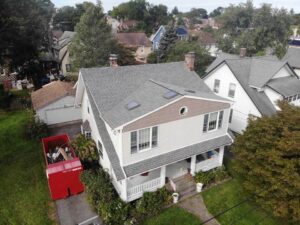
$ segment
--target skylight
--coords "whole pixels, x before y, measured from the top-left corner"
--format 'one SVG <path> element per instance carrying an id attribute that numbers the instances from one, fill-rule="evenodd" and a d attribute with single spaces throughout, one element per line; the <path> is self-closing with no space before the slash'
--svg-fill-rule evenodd
<path id="1" fill-rule="evenodd" d="M 140 106 L 141 105 L 137 102 L 135 101 L 131 101 L 127 104 L 125 105 L 127 106 L 125 106 L 127 110 L 132 110 Z"/>
<path id="2" fill-rule="evenodd" d="M 170 90 L 166 92 L 163 97 L 167 99 L 169 99 L 173 98 L 178 95 L 178 93 L 174 91 Z"/>

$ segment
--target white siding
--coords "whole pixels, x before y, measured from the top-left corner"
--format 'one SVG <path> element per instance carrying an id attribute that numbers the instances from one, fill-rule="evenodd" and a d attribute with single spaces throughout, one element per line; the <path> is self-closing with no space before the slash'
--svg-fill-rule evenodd
<path id="1" fill-rule="evenodd" d="M 297 75 L 300 76 L 300 69 L 296 69 L 296 67 L 294 70 Z"/>
<path id="2" fill-rule="evenodd" d="M 229 125 L 230 129 L 239 133 L 246 129 L 247 123 L 248 115 L 251 114 L 260 118 L 261 114 L 248 95 L 240 84 L 227 65 L 223 64 L 214 71 L 204 79 L 204 81 L 212 91 L 213 90 L 214 84 L 215 79 L 220 79 L 220 84 L 219 93 L 215 93 L 220 96 L 234 101 L 234 104 L 232 105 L 233 113 L 232 121 Z M 229 87 L 230 83 L 236 84 L 235 96 L 232 98 L 228 97 Z"/>
<path id="3" fill-rule="evenodd" d="M 264 91 L 265 93 L 271 101 L 277 110 L 279 110 L 279 108 L 276 103 L 278 100 L 282 100 L 283 99 L 281 95 L 273 90 L 267 87 Z"/>
<path id="4" fill-rule="evenodd" d="M 201 115 L 184 119 L 158 125 L 158 146 L 152 149 L 146 150 L 142 152 L 131 154 L 130 143 L 130 132 L 123 133 L 123 164 L 126 165 L 134 163 L 143 160 L 178 149 L 198 143 L 221 136 L 226 135 L 228 127 L 229 109 L 225 109 L 224 112 L 223 119 L 222 128 L 214 131 L 203 133 L 203 125 L 204 115 Z"/>
<path id="5" fill-rule="evenodd" d="M 273 76 L 273 80 L 275 78 L 279 78 L 284 77 L 291 76 L 292 72 L 291 73 L 290 69 L 286 66 L 282 68 Z"/>

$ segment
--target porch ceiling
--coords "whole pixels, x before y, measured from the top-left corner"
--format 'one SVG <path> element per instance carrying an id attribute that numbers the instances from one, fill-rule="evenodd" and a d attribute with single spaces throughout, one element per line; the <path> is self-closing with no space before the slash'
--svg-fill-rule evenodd
<path id="1" fill-rule="evenodd" d="M 127 177 L 133 176 L 153 169 L 179 161 L 190 157 L 196 155 L 206 152 L 210 150 L 218 148 L 225 145 L 229 145 L 232 143 L 232 139 L 227 135 L 225 135 L 220 137 L 203 142 L 193 145 L 182 148 L 171 152 L 154 157 L 146 160 L 141 161 L 137 163 L 126 166 L 123 167 Z"/>

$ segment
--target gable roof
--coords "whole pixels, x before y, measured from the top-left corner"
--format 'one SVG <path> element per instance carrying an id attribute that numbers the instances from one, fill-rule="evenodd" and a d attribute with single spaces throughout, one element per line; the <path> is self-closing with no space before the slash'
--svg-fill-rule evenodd
<path id="1" fill-rule="evenodd" d="M 118 41 L 118 42 L 126 46 L 132 47 L 136 47 L 143 46 L 149 47 L 151 46 L 151 42 L 150 41 L 147 37 L 146 34 L 141 32 L 142 33 L 118 33 L 117 32 L 116 37 Z"/>
<path id="2" fill-rule="evenodd" d="M 195 91 L 194 95 L 200 97 L 217 101 L 221 101 L 230 102 L 230 101 L 215 95 L 204 83 L 194 71 L 189 71 L 183 62 L 173 62 L 175 63 L 151 64 L 132 66 L 126 66 L 114 68 L 107 67 L 101 68 L 97 68 L 81 69 L 81 74 L 87 89 L 89 90 L 96 104 L 100 114 L 107 123 L 114 129 L 163 106 L 185 95 L 193 95 L 191 93 L 183 91 L 190 89 Z M 169 90 L 179 91 L 179 95 L 171 99 L 167 99 L 162 96 Z M 133 110 L 126 110 L 125 105 L 132 101 L 138 102 L 141 105 Z"/>
<path id="3" fill-rule="evenodd" d="M 293 68 L 297 68 L 300 69 L 300 48 L 298 47 L 290 47 L 287 52 L 283 59 L 283 60 L 288 61 L 288 62 Z"/>
<path id="4" fill-rule="evenodd" d="M 69 31 L 64 31 L 63 35 L 59 38 L 58 43 L 58 44 L 53 47 L 57 50 L 59 50 L 61 49 L 70 43 L 74 37 L 76 33 L 77 32 Z"/>
<path id="5" fill-rule="evenodd" d="M 286 62 L 282 62 L 277 59 L 277 57 L 271 56 L 256 57 L 248 58 L 249 57 L 241 58 L 236 55 L 221 53 L 216 59 L 208 68 L 206 71 L 208 76 L 215 69 L 222 64 L 226 64 L 235 76 L 243 88 L 256 106 L 259 111 L 264 115 L 270 115 L 276 112 L 276 110 L 274 106 L 270 100 L 263 91 L 257 91 L 254 87 L 261 88 L 266 85 L 268 81 L 272 78 L 279 69 L 286 65 Z"/>
<path id="6" fill-rule="evenodd" d="M 37 110 L 54 102 L 66 96 L 70 95 L 74 96 L 75 94 L 75 89 L 73 89 L 73 84 L 68 82 L 56 81 L 54 81 L 50 83 L 46 85 L 45 85 L 40 89 L 31 93 L 31 96 L 33 107 L 36 111 Z"/>
<path id="7" fill-rule="evenodd" d="M 161 25 L 156 32 L 156 33 L 151 35 L 150 40 L 152 43 L 153 41 L 159 33 L 160 31 L 161 33 L 161 29 L 164 33 L 165 31 L 166 30 L 164 25 Z"/>

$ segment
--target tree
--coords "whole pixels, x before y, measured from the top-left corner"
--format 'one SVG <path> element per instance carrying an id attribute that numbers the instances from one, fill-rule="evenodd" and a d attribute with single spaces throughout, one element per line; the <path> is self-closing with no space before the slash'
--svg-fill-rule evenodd
<path id="1" fill-rule="evenodd" d="M 224 12 L 224 8 L 223 7 L 219 7 L 215 9 L 209 14 L 209 17 L 215 17 L 219 16 Z"/>
<path id="2" fill-rule="evenodd" d="M 203 48 L 196 42 L 183 41 L 179 41 L 171 48 L 166 57 L 166 61 L 169 62 L 180 61 L 184 61 L 185 57 L 185 54 L 189 52 L 195 52 L 195 71 L 201 76 L 203 76 L 208 65 L 212 62 L 212 58 L 207 51 Z"/>
<path id="3" fill-rule="evenodd" d="M 91 5 L 87 7 L 86 12 L 82 16 L 79 23 L 75 27 L 76 34 L 70 46 L 70 53 L 73 64 L 75 68 L 99 66 L 103 66 L 107 64 L 109 54 L 111 53 L 112 46 L 115 47 L 116 43 L 111 34 L 111 28 L 107 23 L 101 6 L 99 3 L 96 5 Z"/>
<path id="4" fill-rule="evenodd" d="M 236 138 L 233 148 L 235 156 L 235 170 L 241 177 L 244 189 L 251 194 L 255 194 L 255 200 L 264 207 L 272 209 L 275 215 L 294 221 L 300 221 L 300 209 L 299 205 L 300 199 L 300 157 L 299 153 L 300 133 L 300 108 L 289 104 L 286 102 L 279 102 L 279 106 L 281 110 L 274 115 L 255 119 L 250 119 L 248 126 L 244 133 Z"/>
<path id="5" fill-rule="evenodd" d="M 177 7 L 177 6 L 176 6 L 172 9 L 171 14 L 176 15 L 180 14 L 179 13 L 179 11 Z"/>
<path id="6" fill-rule="evenodd" d="M 171 48 L 174 46 L 177 39 L 176 31 L 173 23 L 166 27 L 166 30 L 163 37 L 162 38 L 160 42 L 159 48 L 158 50 L 159 60 L 163 60 L 166 56 Z"/>

